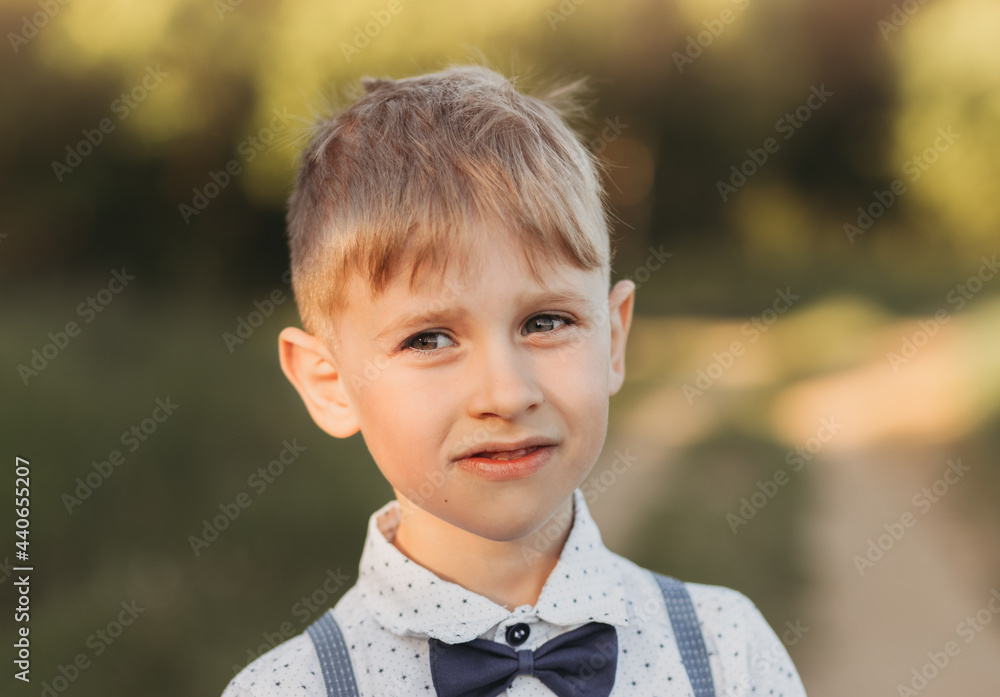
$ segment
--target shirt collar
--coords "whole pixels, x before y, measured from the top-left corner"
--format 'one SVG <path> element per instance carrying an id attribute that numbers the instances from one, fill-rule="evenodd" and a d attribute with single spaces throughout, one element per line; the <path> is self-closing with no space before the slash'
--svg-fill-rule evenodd
<path id="1" fill-rule="evenodd" d="M 511 611 L 487 598 L 437 576 L 433 572 L 409 559 L 390 542 L 398 525 L 400 512 L 399 503 L 394 499 L 371 515 L 359 567 L 358 587 L 363 604 L 383 628 L 401 636 L 434 637 L 446 643 L 460 643 L 475 639 L 506 619 L 533 615 L 551 624 L 569 626 L 595 621 L 627 627 L 627 606 L 617 557 L 604 546 L 598 527 L 591 517 L 582 490 L 574 490 L 574 521 L 559 559 L 545 583 L 534 608 L 524 605 Z"/>

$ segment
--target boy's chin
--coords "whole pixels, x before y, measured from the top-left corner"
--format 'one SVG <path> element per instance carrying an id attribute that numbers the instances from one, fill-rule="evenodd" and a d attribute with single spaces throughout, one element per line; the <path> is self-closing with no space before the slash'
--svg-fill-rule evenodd
<path id="1" fill-rule="evenodd" d="M 455 497 L 449 497 L 449 503 L 442 501 L 425 502 L 423 511 L 449 525 L 479 537 L 497 542 L 516 542 L 546 530 L 546 537 L 558 538 L 567 525 L 572 525 L 572 490 L 566 497 L 551 503 L 518 493 L 515 501 L 505 501 L 502 495 L 468 505 L 455 506 Z M 552 535 L 547 534 L 551 528 Z"/>

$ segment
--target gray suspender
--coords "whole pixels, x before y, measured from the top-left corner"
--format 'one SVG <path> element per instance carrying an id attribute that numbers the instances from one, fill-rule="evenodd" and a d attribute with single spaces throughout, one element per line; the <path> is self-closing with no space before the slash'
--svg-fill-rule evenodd
<path id="1" fill-rule="evenodd" d="M 319 658 L 327 690 L 328 697 L 359 697 L 357 685 L 347 649 L 340 630 L 331 612 L 327 611 L 323 616 L 306 630 L 312 640 Z"/>
<path id="2" fill-rule="evenodd" d="M 699 623 L 691 597 L 682 581 L 653 572 L 662 591 L 680 653 L 681 658 L 696 697 L 714 697 L 715 693 L 707 652 Z"/>
<path id="3" fill-rule="evenodd" d="M 694 697 L 714 697 L 715 693 L 707 652 L 701 630 L 691 597 L 683 583 L 673 578 L 652 572 L 663 595 L 684 666 L 694 691 Z M 346 645 L 332 612 L 328 611 L 306 630 L 312 640 L 320 662 L 328 697 L 360 697 Z"/>

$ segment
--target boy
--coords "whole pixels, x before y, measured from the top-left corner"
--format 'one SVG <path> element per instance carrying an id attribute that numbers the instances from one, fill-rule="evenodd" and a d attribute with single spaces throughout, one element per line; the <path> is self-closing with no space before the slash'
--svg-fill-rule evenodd
<path id="1" fill-rule="evenodd" d="M 609 290 L 611 250 L 598 164 L 562 119 L 579 110 L 576 83 L 535 99 L 521 94 L 501 75 L 480 66 L 465 66 L 404 80 L 363 79 L 364 93 L 347 110 L 321 124 L 304 154 L 288 216 L 294 290 L 305 330 L 286 328 L 279 338 L 280 363 L 319 427 L 336 438 L 360 433 L 396 497 L 371 516 L 357 582 L 315 626 L 258 658 L 232 680 L 223 697 L 356 695 L 541 696 L 805 695 L 786 650 L 750 601 L 734 590 L 674 581 L 643 569 L 605 548 L 579 488 L 599 457 L 606 434 L 609 397 L 621 389 L 635 285 L 622 279 Z"/>

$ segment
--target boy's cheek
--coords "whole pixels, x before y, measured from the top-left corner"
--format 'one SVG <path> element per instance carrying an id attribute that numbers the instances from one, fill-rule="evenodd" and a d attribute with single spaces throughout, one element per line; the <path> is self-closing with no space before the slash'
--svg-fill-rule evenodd
<path id="1" fill-rule="evenodd" d="M 609 340 L 606 336 L 608 331 L 604 321 L 584 323 L 575 327 L 573 333 L 557 351 L 561 361 L 568 362 L 582 354 L 597 353 L 609 350 Z"/>
<path id="2" fill-rule="evenodd" d="M 581 342 L 576 345 L 561 347 L 555 352 L 554 360 L 548 361 L 543 368 L 543 374 L 558 380 L 571 389 L 578 391 L 592 391 L 607 398 L 608 377 L 610 362 L 610 354 L 605 346 L 598 344 Z"/>

